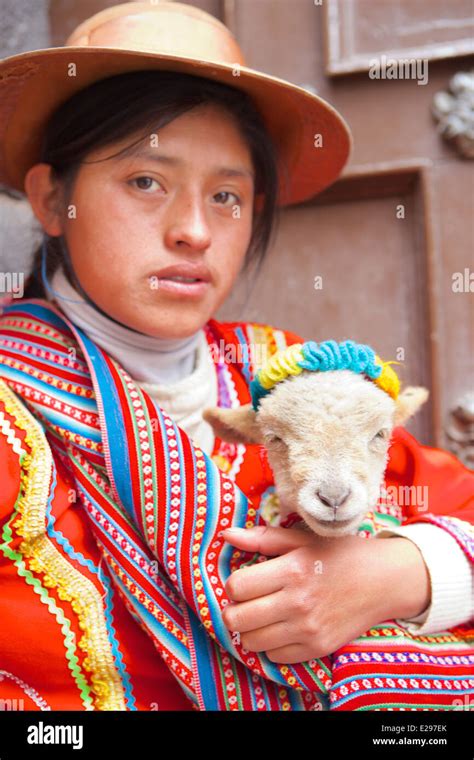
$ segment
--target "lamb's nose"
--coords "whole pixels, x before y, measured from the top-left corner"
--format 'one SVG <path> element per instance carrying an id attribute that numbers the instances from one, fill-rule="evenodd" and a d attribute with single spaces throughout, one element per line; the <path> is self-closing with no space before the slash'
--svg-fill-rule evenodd
<path id="1" fill-rule="evenodd" d="M 316 493 L 321 502 L 329 507 L 335 509 L 345 503 L 351 492 L 351 489 L 340 489 L 327 487 L 319 490 Z"/>

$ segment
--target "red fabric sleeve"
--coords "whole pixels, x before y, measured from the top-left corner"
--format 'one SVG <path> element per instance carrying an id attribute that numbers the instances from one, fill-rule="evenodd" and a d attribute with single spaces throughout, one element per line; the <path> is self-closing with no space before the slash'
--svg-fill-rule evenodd
<path id="1" fill-rule="evenodd" d="M 412 434 L 402 427 L 396 427 L 393 432 L 392 443 L 389 453 L 389 460 L 386 471 L 386 485 L 396 487 L 404 496 L 403 503 L 398 502 L 402 508 L 405 519 L 403 525 L 418 522 L 430 522 L 443 528 L 453 535 L 472 561 L 474 561 L 474 472 L 466 467 L 454 454 L 439 448 L 420 444 Z M 421 510 L 416 489 L 423 490 L 428 499 Z"/>

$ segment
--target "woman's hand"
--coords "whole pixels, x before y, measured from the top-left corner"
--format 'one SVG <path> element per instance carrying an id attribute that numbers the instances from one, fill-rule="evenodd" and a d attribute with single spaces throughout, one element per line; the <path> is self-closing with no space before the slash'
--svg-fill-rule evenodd
<path id="1" fill-rule="evenodd" d="M 259 526 L 251 529 L 227 529 L 221 534 L 225 540 L 240 549 L 273 557 L 263 562 L 236 570 L 226 581 L 225 588 L 231 602 L 223 612 L 224 623 L 233 633 L 239 632 L 241 645 L 247 650 L 266 653 L 270 660 L 280 663 L 296 663 L 327 655 L 361 635 L 374 625 L 395 618 L 410 618 L 422 613 L 430 603 L 430 584 L 428 571 L 418 547 L 408 539 L 397 537 L 374 540 L 353 536 L 332 539 L 322 538 L 301 529 Z"/>

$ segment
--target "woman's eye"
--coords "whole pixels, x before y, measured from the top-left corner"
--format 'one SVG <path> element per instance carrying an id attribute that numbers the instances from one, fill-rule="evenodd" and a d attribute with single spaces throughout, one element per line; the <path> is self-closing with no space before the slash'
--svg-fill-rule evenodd
<path id="1" fill-rule="evenodd" d="M 213 196 L 214 198 L 218 198 L 223 196 L 227 196 L 227 198 L 224 198 L 224 203 L 220 203 L 219 205 L 240 205 L 240 198 L 234 193 L 229 192 L 231 191 L 221 191 Z M 230 204 L 226 203 L 225 201 L 229 197 L 233 197 L 235 200 Z"/>
<path id="2" fill-rule="evenodd" d="M 156 182 L 158 181 L 148 176 L 141 176 L 131 180 L 131 183 L 133 183 L 141 190 L 145 191 L 150 190 L 150 183 L 155 182 L 160 187 L 160 183 Z"/>

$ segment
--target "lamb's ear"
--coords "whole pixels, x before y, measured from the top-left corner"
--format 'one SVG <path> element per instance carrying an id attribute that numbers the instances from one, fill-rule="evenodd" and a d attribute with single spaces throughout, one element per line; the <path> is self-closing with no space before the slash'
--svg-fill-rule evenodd
<path id="1" fill-rule="evenodd" d="M 251 403 L 235 408 L 231 408 L 209 407 L 203 410 L 203 417 L 212 427 L 216 435 L 225 441 L 235 443 L 260 443 L 260 433 L 256 418 L 256 413 Z"/>
<path id="2" fill-rule="evenodd" d="M 429 391 L 425 388 L 420 386 L 415 387 L 411 386 L 405 389 L 401 392 L 396 400 L 396 408 L 394 418 L 394 425 L 401 425 L 415 414 L 418 410 L 426 401 L 429 395 Z"/>

